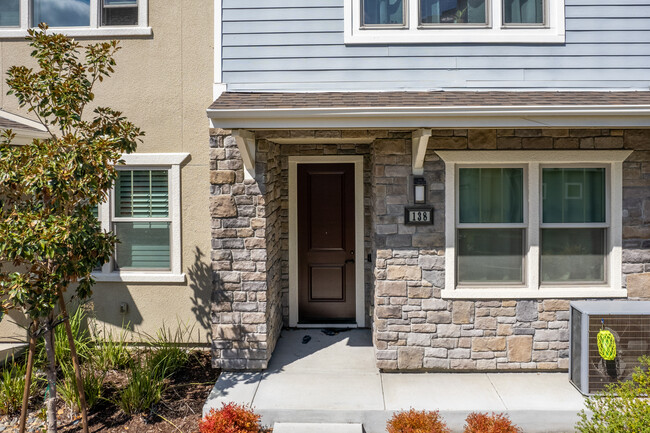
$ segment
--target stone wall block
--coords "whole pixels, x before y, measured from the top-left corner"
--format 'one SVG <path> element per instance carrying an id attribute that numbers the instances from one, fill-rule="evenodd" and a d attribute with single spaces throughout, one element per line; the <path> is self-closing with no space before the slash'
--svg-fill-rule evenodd
<path id="1" fill-rule="evenodd" d="M 532 358 L 533 338 L 532 336 L 512 336 L 507 338 L 507 356 L 509 362 L 530 362 Z"/>
<path id="2" fill-rule="evenodd" d="M 627 276 L 627 284 L 628 296 L 634 298 L 646 299 L 650 299 L 650 273 L 641 273 Z"/>
<path id="3" fill-rule="evenodd" d="M 401 370 L 418 370 L 423 368 L 424 348 L 412 347 L 399 347 L 398 352 L 397 367 Z"/>
<path id="4" fill-rule="evenodd" d="M 532 322 L 537 320 L 538 316 L 538 305 L 537 301 L 529 300 L 522 300 L 517 302 L 516 309 L 516 317 L 517 321 L 522 322 Z"/>
<path id="5" fill-rule="evenodd" d="M 376 285 L 376 296 L 397 296 L 406 297 L 407 293 L 407 286 L 405 281 L 378 281 Z M 390 267 L 389 272 L 390 274 Z"/>
<path id="6" fill-rule="evenodd" d="M 468 324 L 474 322 L 474 303 L 466 301 L 454 301 L 452 305 L 452 319 L 453 323 L 458 324 Z"/>
<path id="7" fill-rule="evenodd" d="M 234 198 L 229 195 L 220 195 L 211 197 L 210 210 L 212 216 L 221 218 L 236 217 L 237 215 L 237 210 Z"/>
<path id="8" fill-rule="evenodd" d="M 476 352 L 483 352 L 488 351 L 492 352 L 497 351 L 502 351 L 506 349 L 506 337 L 476 337 L 472 339 L 472 350 Z"/>

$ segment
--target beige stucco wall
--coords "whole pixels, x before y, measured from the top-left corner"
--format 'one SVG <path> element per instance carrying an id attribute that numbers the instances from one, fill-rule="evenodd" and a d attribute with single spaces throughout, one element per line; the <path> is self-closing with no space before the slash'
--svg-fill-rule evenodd
<path id="1" fill-rule="evenodd" d="M 117 66 L 114 76 L 98 86 L 95 93 L 97 103 L 122 111 L 128 118 L 147 133 L 137 152 L 190 152 L 192 158 L 181 168 L 182 190 L 182 266 L 188 280 L 183 284 L 140 284 L 98 283 L 94 290 L 93 302 L 98 322 L 111 326 L 129 322 L 134 330 L 152 334 L 164 324 L 174 326 L 181 321 L 194 328 L 193 341 L 208 342 L 211 283 L 210 261 L 210 219 L 208 209 L 209 194 L 208 121 L 205 110 L 212 100 L 213 62 L 213 1 L 180 0 L 176 2 L 149 2 L 149 24 L 154 31 L 151 37 L 121 38 L 122 49 L 116 56 Z M 0 69 L 4 73 L 0 90 L 0 109 L 22 114 L 13 96 L 6 96 L 7 87 L 4 81 L 4 74 L 11 65 L 31 64 L 28 44 L 21 40 L 0 41 Z M 0 322 L 0 341 L 25 334 L 8 319 Z M 119 311 L 121 301 L 129 304 L 129 312 L 123 316 Z M 19 317 L 13 312 L 13 320 Z"/>

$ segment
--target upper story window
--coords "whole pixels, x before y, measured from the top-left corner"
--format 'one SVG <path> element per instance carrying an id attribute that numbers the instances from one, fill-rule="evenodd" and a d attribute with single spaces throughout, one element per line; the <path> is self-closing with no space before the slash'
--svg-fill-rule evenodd
<path id="1" fill-rule="evenodd" d="M 27 28 L 36 27 L 42 22 L 47 23 L 51 30 L 73 36 L 114 36 L 147 35 L 151 34 L 151 30 L 148 26 L 148 0 L 0 0 L 0 37 L 21 37 L 26 35 Z"/>
<path id="2" fill-rule="evenodd" d="M 564 0 L 345 0 L 345 42 L 349 44 L 390 43 L 561 43 L 565 42 L 564 7 Z"/>

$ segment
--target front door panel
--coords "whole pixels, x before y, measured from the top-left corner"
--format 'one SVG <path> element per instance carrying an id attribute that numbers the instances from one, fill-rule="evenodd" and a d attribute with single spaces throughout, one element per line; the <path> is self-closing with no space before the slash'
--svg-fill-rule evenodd
<path id="1" fill-rule="evenodd" d="M 354 178 L 354 164 L 298 164 L 298 263 L 299 321 L 303 323 L 348 321 L 355 322 L 355 263 Z"/>

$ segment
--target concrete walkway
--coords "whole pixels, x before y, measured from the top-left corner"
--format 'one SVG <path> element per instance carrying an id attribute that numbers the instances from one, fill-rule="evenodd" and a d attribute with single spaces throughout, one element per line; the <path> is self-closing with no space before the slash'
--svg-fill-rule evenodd
<path id="1" fill-rule="evenodd" d="M 28 345 L 24 343 L 16 343 L 0 342 L 0 364 L 3 364 L 7 360 L 11 360 L 13 356 L 18 356 L 24 352 L 27 349 Z"/>
<path id="2" fill-rule="evenodd" d="M 410 408 L 440 411 L 452 431 L 462 431 L 465 417 L 472 411 L 505 413 L 526 432 L 572 432 L 579 410 L 583 408 L 583 397 L 568 381 L 568 375 L 564 373 L 380 373 L 376 368 L 369 330 L 351 330 L 328 336 L 320 330 L 284 330 L 266 371 L 254 373 L 222 372 L 204 408 L 204 413 L 213 407 L 220 407 L 221 403 L 231 401 L 252 406 L 260 414 L 265 425 L 277 423 L 362 423 L 366 433 L 384 433 L 386 420 L 396 411 Z"/>

